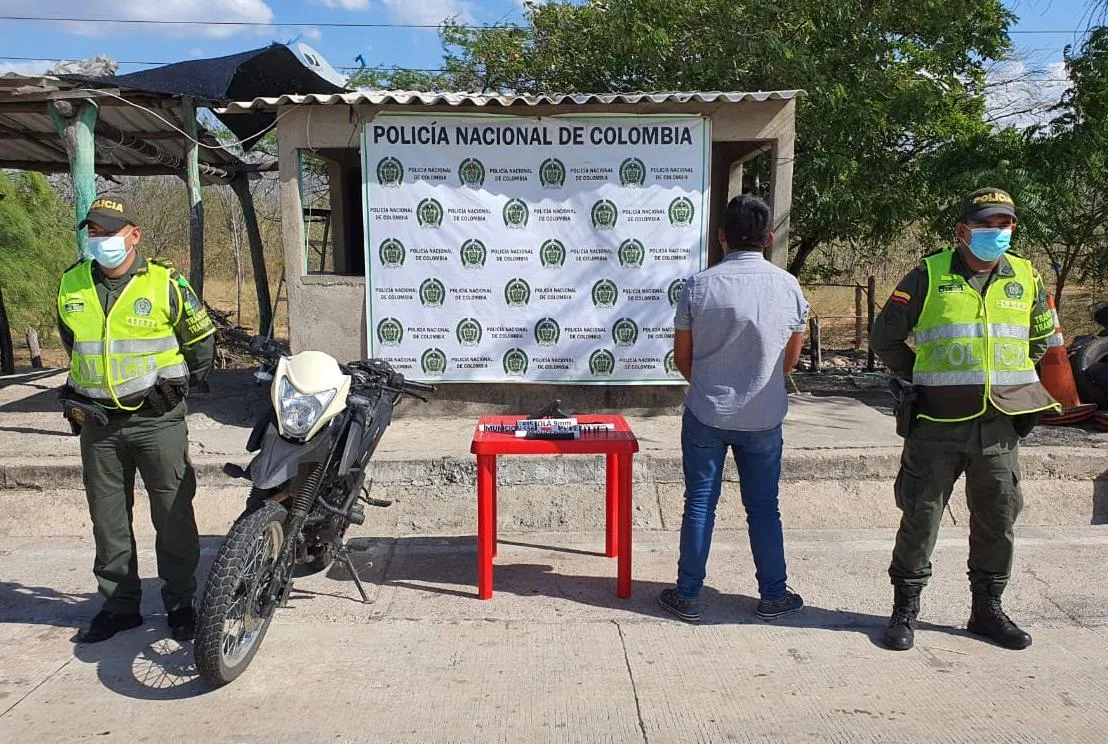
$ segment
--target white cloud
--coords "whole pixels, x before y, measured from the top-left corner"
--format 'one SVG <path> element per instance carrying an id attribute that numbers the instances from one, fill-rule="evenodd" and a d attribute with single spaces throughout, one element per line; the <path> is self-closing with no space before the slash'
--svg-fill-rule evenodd
<path id="1" fill-rule="evenodd" d="M 188 56 L 192 58 L 200 58 L 204 57 L 204 52 L 200 47 L 196 47 L 189 50 Z"/>
<path id="2" fill-rule="evenodd" d="M 1064 63 L 1060 61 L 1048 64 L 1040 69 L 1030 69 L 1021 61 L 1010 61 L 998 64 L 989 70 L 987 78 L 988 86 L 985 94 L 988 119 L 997 126 L 1012 126 L 1023 128 L 1049 122 L 1055 115 L 1048 109 L 1058 103 L 1069 86 L 1069 81 Z"/>
<path id="3" fill-rule="evenodd" d="M 339 8 L 350 11 L 361 11 L 368 10 L 370 6 L 370 0 L 316 0 L 329 8 Z"/>
<path id="4" fill-rule="evenodd" d="M 392 20 L 397 23 L 417 25 L 439 26 L 445 19 L 454 18 L 458 23 L 469 24 L 476 23 L 472 4 L 466 0 L 381 0 L 383 6 L 387 9 Z"/>
<path id="5" fill-rule="evenodd" d="M 52 60 L 36 61 L 0 62 L 0 75 L 10 73 L 14 73 L 20 75 L 31 76 L 45 73 L 47 69 L 58 63 Z"/>
<path id="6" fill-rule="evenodd" d="M 322 37 L 322 32 L 317 27 L 302 27 L 299 32 L 303 38 L 309 41 L 319 41 Z"/>
<path id="7" fill-rule="evenodd" d="M 69 0 L 37 0 L 33 6 L 35 16 L 105 18 L 125 20 L 180 21 L 194 20 L 203 22 L 226 21 L 265 23 L 273 21 L 273 11 L 264 0 L 143 0 L 86 0 L 79 5 Z M 253 29 L 244 26 L 128 24 L 96 24 L 60 23 L 67 32 L 79 35 L 93 35 L 124 31 L 149 35 L 182 37 L 203 36 L 217 38 L 226 37 Z M 25 0 L 0 0 L 0 14 L 25 15 L 28 7 Z"/>

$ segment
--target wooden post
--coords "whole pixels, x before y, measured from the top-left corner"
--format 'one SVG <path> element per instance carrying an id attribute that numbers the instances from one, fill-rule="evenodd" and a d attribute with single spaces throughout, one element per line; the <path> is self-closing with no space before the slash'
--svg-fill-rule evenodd
<path id="1" fill-rule="evenodd" d="M 253 200 L 246 174 L 238 174 L 231 180 L 231 186 L 239 199 L 245 222 L 250 250 L 254 281 L 258 304 L 259 322 L 258 333 L 264 335 L 269 334 L 273 318 L 273 308 L 270 296 L 264 251 Z"/>
<path id="2" fill-rule="evenodd" d="M 96 196 L 95 149 L 94 135 L 98 113 L 98 105 L 88 100 L 75 105 L 68 100 L 49 103 L 48 109 L 54 128 L 63 139 L 69 159 L 75 199 L 75 210 L 77 221 L 83 220 Z M 78 260 L 87 260 L 90 256 L 87 245 L 87 227 L 76 231 Z"/>
<path id="3" fill-rule="evenodd" d="M 819 318 L 813 314 L 809 321 L 810 349 L 811 372 L 821 372 L 822 363 L 821 346 L 821 331 Z"/>
<path id="4" fill-rule="evenodd" d="M 871 276 L 868 278 L 867 289 L 867 347 L 868 345 L 868 334 L 872 332 L 876 312 L 876 302 L 875 298 L 876 288 L 876 282 L 875 277 Z M 876 356 L 871 346 L 868 351 L 867 371 L 872 372 L 876 370 Z"/>
<path id="5" fill-rule="evenodd" d="M 203 300 L 204 270 L 204 220 L 199 162 L 198 129 L 194 100 L 190 97 L 182 97 L 182 114 L 185 130 L 191 139 L 185 142 L 186 158 L 186 171 L 184 175 L 188 197 L 189 208 L 190 244 L 190 262 L 189 281 L 198 298 Z"/>
<path id="6" fill-rule="evenodd" d="M 37 369 L 42 369 L 41 350 L 37 330 L 33 327 L 29 327 L 26 332 L 26 340 L 30 355 L 32 368 Z"/>
<path id="7" fill-rule="evenodd" d="M 864 290 L 859 284 L 855 289 L 855 331 L 854 350 L 859 352 L 863 343 L 863 336 L 865 328 L 863 317 L 863 300 Z"/>
<path id="8" fill-rule="evenodd" d="M 6 310 L 3 299 L 2 288 L 0 288 L 0 374 L 7 375 L 14 374 L 15 370 L 14 357 L 14 352 Z"/>

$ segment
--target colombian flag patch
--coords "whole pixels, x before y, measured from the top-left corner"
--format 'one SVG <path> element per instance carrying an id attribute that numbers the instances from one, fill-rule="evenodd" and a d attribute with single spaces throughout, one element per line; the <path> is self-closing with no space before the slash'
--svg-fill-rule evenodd
<path id="1" fill-rule="evenodd" d="M 895 290 L 890 297 L 890 301 L 900 304 L 905 305 L 911 300 L 911 295 L 908 293 L 901 290 Z"/>

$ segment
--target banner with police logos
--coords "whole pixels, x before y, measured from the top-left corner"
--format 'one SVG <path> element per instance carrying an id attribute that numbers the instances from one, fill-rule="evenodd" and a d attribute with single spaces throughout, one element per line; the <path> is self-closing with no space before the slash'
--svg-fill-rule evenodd
<path id="1" fill-rule="evenodd" d="M 681 383 L 672 355 L 673 316 L 685 279 L 705 267 L 706 253 L 709 123 L 698 116 L 618 116 L 525 118 L 502 116 L 392 116 L 378 116 L 363 129 L 363 157 L 369 350 L 372 356 L 387 359 L 409 378 L 437 382 Z"/>

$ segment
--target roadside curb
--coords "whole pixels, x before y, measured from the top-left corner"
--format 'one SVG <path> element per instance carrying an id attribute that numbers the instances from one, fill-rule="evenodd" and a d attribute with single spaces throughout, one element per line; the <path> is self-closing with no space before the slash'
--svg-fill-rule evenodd
<path id="1" fill-rule="evenodd" d="M 899 468 L 900 448 L 884 447 L 865 449 L 785 450 L 782 466 L 782 481 L 865 481 L 894 479 Z M 498 465 L 498 482 L 504 486 L 602 484 L 605 476 L 604 460 L 599 457 L 556 457 L 502 457 Z M 373 461 L 370 479 L 380 485 L 439 486 L 473 486 L 476 482 L 476 462 L 472 456 L 380 460 Z M 1029 447 L 1020 452 L 1023 480 L 1108 481 L 1108 451 L 1095 448 L 1063 447 Z M 62 456 L 56 458 L 31 460 L 15 457 L 0 457 L 0 489 L 25 489 L 36 490 L 83 487 L 80 457 Z M 637 484 L 680 484 L 683 480 L 680 454 L 671 455 L 641 454 L 635 458 L 634 479 Z M 206 455 L 193 458 L 198 477 L 210 485 L 235 485 L 222 471 L 226 461 L 244 462 L 245 458 Z M 729 458 L 725 475 L 727 481 L 737 481 L 737 475 Z"/>

